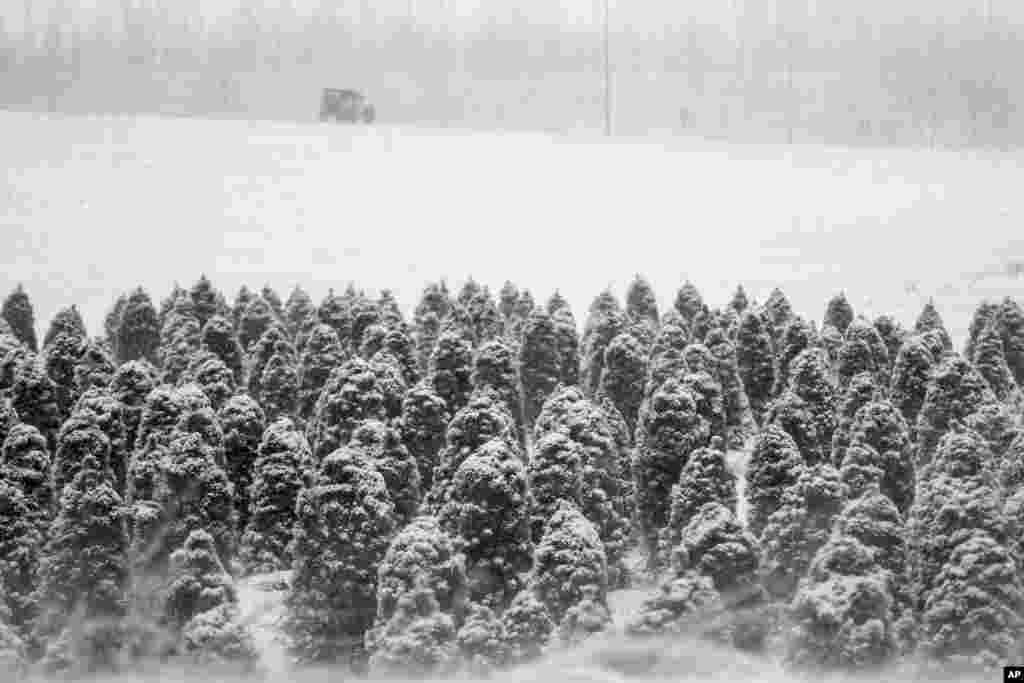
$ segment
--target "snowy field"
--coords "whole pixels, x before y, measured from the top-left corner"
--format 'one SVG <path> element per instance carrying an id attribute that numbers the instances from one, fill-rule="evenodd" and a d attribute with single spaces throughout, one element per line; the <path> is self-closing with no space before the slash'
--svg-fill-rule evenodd
<path id="1" fill-rule="evenodd" d="M 928 296 L 933 296 L 955 338 L 962 339 L 971 309 L 983 296 L 1024 295 L 1024 282 L 1006 276 L 1006 266 L 1024 258 L 1024 241 L 1014 238 L 1024 213 L 1020 158 L 904 150 L 855 151 L 817 147 L 736 146 L 671 137 L 605 141 L 583 135 L 565 137 L 155 118 L 56 118 L 0 112 L 4 173 L 0 205 L 2 291 L 24 282 L 43 326 L 61 304 L 78 303 L 94 332 L 118 292 L 140 283 L 161 299 L 177 277 L 187 286 L 203 271 L 225 292 L 270 281 L 282 293 L 301 282 L 316 298 L 351 279 L 370 289 L 391 286 L 405 305 L 413 305 L 424 282 L 444 275 L 456 282 L 471 275 L 497 289 L 506 277 L 544 298 L 558 286 L 582 318 L 590 299 L 610 282 L 619 294 L 635 271 L 647 274 L 667 306 L 683 278 L 693 279 L 712 303 L 723 303 L 739 281 L 757 298 L 780 285 L 799 311 L 819 321 L 828 297 L 844 288 L 859 313 L 893 312 L 909 325 Z M 783 680 L 777 671 L 763 671 L 764 664 L 684 640 L 637 646 L 613 637 L 496 680 Z M 284 668 L 272 637 L 281 598 L 246 584 L 241 594 L 272 669 Z M 647 591 L 640 588 L 611 596 L 620 624 Z M 331 674 L 287 675 L 293 682 L 331 680 Z M 223 680 L 210 674 L 152 680 Z"/>
<path id="2" fill-rule="evenodd" d="M 568 297 L 581 321 L 589 301 L 609 282 L 620 296 L 635 271 L 648 275 L 666 307 L 684 278 L 692 279 L 712 304 L 723 304 L 739 281 L 758 299 L 779 284 L 799 311 L 819 321 L 828 297 L 844 288 L 859 313 L 892 312 L 910 324 L 928 296 L 933 296 L 955 339 L 962 339 L 970 310 L 983 296 L 1024 295 L 1024 282 L 1005 277 L 1006 265 L 1024 257 L 1024 240 L 1016 238 L 1024 213 L 1020 156 L 919 150 L 852 150 L 814 146 L 733 145 L 665 135 L 604 141 L 589 134 L 568 135 L 465 133 L 423 129 L 163 118 L 67 117 L 0 112 L 3 177 L 0 193 L 0 290 L 25 282 L 42 327 L 61 305 L 77 302 L 93 332 L 118 293 L 140 283 L 161 299 L 177 278 L 187 285 L 204 272 L 231 297 L 242 282 L 258 287 L 268 281 L 284 294 L 297 282 L 318 298 L 351 279 L 369 290 L 391 286 L 406 307 L 413 306 L 425 281 L 443 276 L 456 283 L 470 274 L 497 289 L 506 278 L 544 298 L 557 287 Z"/>

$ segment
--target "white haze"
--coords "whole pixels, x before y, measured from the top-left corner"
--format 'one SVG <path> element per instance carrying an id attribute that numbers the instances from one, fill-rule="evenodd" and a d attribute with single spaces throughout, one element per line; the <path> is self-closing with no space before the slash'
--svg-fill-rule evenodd
<path id="1" fill-rule="evenodd" d="M 982 297 L 1022 294 L 1022 282 L 1005 276 L 1006 264 L 1024 259 L 1024 244 L 1016 237 L 1024 214 L 1019 156 L 993 153 L 728 144 L 667 135 L 606 140 L 587 132 L 567 136 L 479 133 L 406 128 L 122 117 L 70 117 L 0 112 L 3 175 L 0 184 L 0 284 L 6 291 L 23 281 L 34 303 L 42 330 L 59 307 L 77 303 L 92 333 L 100 333 L 103 315 L 119 293 L 142 284 L 158 302 L 176 281 L 188 287 L 204 272 L 231 300 L 242 282 L 256 288 L 269 281 L 283 296 L 298 282 L 317 299 L 352 280 L 369 291 L 391 286 L 406 309 L 413 307 L 425 282 L 444 277 L 455 287 L 470 275 L 497 290 L 507 278 L 543 301 L 558 287 L 570 301 L 581 324 L 591 299 L 609 283 L 620 296 L 635 272 L 648 276 L 666 308 L 685 277 L 694 281 L 712 305 L 723 305 L 739 282 L 759 300 L 780 285 L 799 312 L 820 321 L 827 299 L 842 288 L 859 313 L 891 312 L 909 325 L 931 295 L 955 338 L 962 339 L 972 308 Z"/>

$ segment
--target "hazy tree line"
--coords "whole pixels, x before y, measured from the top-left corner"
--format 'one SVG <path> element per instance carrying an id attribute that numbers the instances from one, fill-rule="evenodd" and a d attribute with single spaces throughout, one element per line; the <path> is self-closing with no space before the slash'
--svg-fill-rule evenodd
<path id="1" fill-rule="evenodd" d="M 907 327 L 890 316 L 863 317 L 840 292 L 825 304 L 820 322 L 797 313 L 779 288 L 760 303 L 739 286 L 728 303 L 712 308 L 692 282 L 682 284 L 668 310 L 660 310 L 649 282 L 637 275 L 622 302 L 608 290 L 597 294 L 580 324 L 559 291 L 542 300 L 508 282 L 496 293 L 470 279 L 456 291 L 430 282 L 408 318 L 389 290 L 372 296 L 352 285 L 316 302 L 298 286 L 284 299 L 269 285 L 228 298 L 205 277 L 156 301 L 140 287 L 119 296 L 103 322 L 103 335 L 91 338 L 75 305 L 59 310 L 40 337 L 31 301 L 19 285 L 0 306 L 0 653 L 6 662 L 52 674 L 126 670 L 155 658 L 260 671 L 260 653 L 239 607 L 237 581 L 275 571 L 285 591 L 283 633 L 295 665 L 338 665 L 360 672 L 427 676 L 510 668 L 614 630 L 635 639 L 687 635 L 806 671 L 899 668 L 928 675 L 996 669 L 1024 655 L 1024 567 L 1020 559 L 1024 459 L 1021 384 L 1024 379 L 1024 309 L 1012 298 L 980 304 L 958 353 L 933 302 Z M 618 624 L 607 603 L 610 591 L 655 582 L 639 613 Z M 742 471 L 729 461 L 739 448 L 750 454 Z"/>
<path id="2" fill-rule="evenodd" d="M 83 10 L 68 0 L 43 4 L 26 1 L 21 12 L 9 8 L 0 33 L 0 60 L 4 64 L 0 103 L 7 107 L 102 112 L 162 111 L 174 103 L 176 113 L 305 118 L 320 87 L 339 81 L 369 90 L 385 102 L 383 121 L 556 128 L 601 124 L 601 11 L 598 3 L 567 9 L 540 4 L 513 8 L 487 3 L 462 8 L 456 2 L 332 3 L 274 2 L 227 4 L 215 15 L 198 4 L 130 0 L 99 10 Z M 1020 18 L 1012 6 L 989 2 L 892 7 L 809 0 L 778 0 L 772 3 L 740 2 L 691 14 L 684 8 L 611 7 L 611 56 L 617 130 L 682 127 L 680 108 L 688 108 L 693 129 L 709 134 L 782 140 L 809 139 L 867 143 L 1008 145 L 1020 140 L 1021 89 L 1011 67 L 1020 57 Z M 270 105 L 277 91 L 298 77 L 304 86 L 287 91 L 299 101 L 291 108 Z M 387 92 L 404 89 L 404 98 Z"/>

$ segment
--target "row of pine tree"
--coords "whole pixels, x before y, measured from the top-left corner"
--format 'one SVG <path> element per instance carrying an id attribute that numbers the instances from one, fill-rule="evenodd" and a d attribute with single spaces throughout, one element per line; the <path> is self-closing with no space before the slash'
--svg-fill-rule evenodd
<path id="1" fill-rule="evenodd" d="M 739 287 L 727 306 L 712 309 L 688 281 L 663 315 L 648 281 L 637 275 L 622 303 L 608 290 L 594 298 L 581 333 L 567 301 L 556 291 L 543 305 L 507 282 L 496 296 L 471 279 L 454 295 L 443 282 L 428 284 L 408 321 L 389 290 L 373 298 L 352 285 L 317 304 L 298 286 L 284 302 L 272 288 L 241 289 L 231 305 L 205 276 L 156 304 L 141 287 L 119 298 L 92 339 L 75 305 L 57 312 L 40 344 L 30 298 L 20 285 L 2 304 L 0 328 L 0 653 L 26 670 L 73 673 L 123 669 L 156 658 L 259 670 L 259 653 L 238 605 L 237 581 L 246 576 L 286 571 L 284 635 L 296 664 L 337 664 L 358 672 L 425 675 L 508 668 L 613 629 L 635 638 L 687 633 L 806 670 L 859 670 L 896 664 L 946 672 L 999 667 L 1024 655 L 1024 473 L 1021 384 L 1024 380 L 1024 310 L 1012 299 L 978 306 L 962 353 L 957 353 L 933 303 L 928 303 L 910 330 L 885 314 L 872 320 L 857 315 L 842 293 L 828 301 L 821 326 L 795 313 L 780 289 L 758 304 Z M 617 625 L 608 607 L 608 593 L 649 580 L 658 582 L 638 614 Z"/>

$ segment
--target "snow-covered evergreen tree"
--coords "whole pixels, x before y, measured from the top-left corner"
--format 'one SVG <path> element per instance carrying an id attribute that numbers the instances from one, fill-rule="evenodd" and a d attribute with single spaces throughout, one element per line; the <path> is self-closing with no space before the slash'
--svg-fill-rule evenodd
<path id="1" fill-rule="evenodd" d="M 94 418 L 88 414 L 77 414 L 64 422 L 57 440 L 57 448 L 55 452 L 52 465 L 53 487 L 58 494 L 76 477 L 86 458 L 91 457 L 96 460 L 103 476 L 107 477 L 111 486 L 116 486 L 116 477 L 112 471 L 110 462 L 111 448 L 110 440 L 98 427 Z"/>
<path id="2" fill-rule="evenodd" d="M 844 502 L 843 485 L 838 471 L 829 464 L 820 464 L 804 468 L 795 484 L 785 489 L 778 509 L 769 517 L 761 535 L 763 554 L 762 574 L 765 588 L 777 599 L 787 599 L 793 596 L 799 581 L 804 575 L 814 556 L 829 538 L 832 525 Z"/>
<path id="3" fill-rule="evenodd" d="M 503 668 L 507 663 L 509 651 L 503 623 L 499 620 L 494 610 L 482 604 L 476 603 L 470 605 L 466 619 L 456 634 L 456 640 L 459 653 L 468 672 L 478 677 L 485 678 L 497 669 Z"/>
<path id="4" fill-rule="evenodd" d="M 434 470 L 439 464 L 440 453 L 445 443 L 445 434 L 449 418 L 445 402 L 434 391 L 432 385 L 424 381 L 409 389 L 403 400 L 401 422 L 402 436 L 406 447 L 419 466 L 421 484 L 425 493 L 433 487 Z"/>
<path id="5" fill-rule="evenodd" d="M 312 418 L 319 396 L 331 373 L 344 362 L 346 358 L 336 332 L 331 326 L 322 323 L 315 326 L 310 332 L 301 356 L 300 366 L 298 400 L 298 416 L 305 421 Z"/>
<path id="6" fill-rule="evenodd" d="M 29 355 L 16 367 L 10 392 L 11 405 L 17 413 L 23 424 L 35 427 L 46 440 L 48 448 L 52 451 L 55 447 L 57 434 L 61 423 L 61 414 L 57 386 L 48 376 L 43 359 L 39 356 Z"/>
<path id="7" fill-rule="evenodd" d="M 216 315 L 207 320 L 200 333 L 201 350 L 215 355 L 231 370 L 235 383 L 239 385 L 243 382 L 244 354 L 231 321 L 226 316 Z"/>
<path id="8" fill-rule="evenodd" d="M 252 481 L 246 495 L 249 507 L 240 546 L 239 559 L 246 571 L 252 573 L 274 572 L 290 568 L 293 561 L 289 545 L 295 520 L 297 498 L 313 465 L 311 449 L 305 437 L 288 418 L 281 418 L 268 426 L 259 445 L 258 455 L 252 469 Z"/>
<path id="9" fill-rule="evenodd" d="M 14 336 L 32 352 L 38 352 L 38 346 L 34 310 L 30 300 L 21 283 L 8 295 L 0 309 L 0 315 L 8 324 Z"/>
<path id="10" fill-rule="evenodd" d="M 707 503 L 719 503 L 736 515 L 737 509 L 736 478 L 726 462 L 723 442 L 718 438 L 712 438 L 709 446 L 693 450 L 680 473 L 678 481 L 672 488 L 670 496 L 670 510 L 668 522 L 660 537 L 660 551 L 667 560 L 673 551 L 678 545 L 684 530 Z"/>
<path id="11" fill-rule="evenodd" d="M 678 381 L 669 380 L 653 395 L 642 411 L 637 429 L 637 445 L 633 465 L 637 519 L 653 559 L 659 535 L 669 520 L 671 491 L 692 452 L 708 443 L 710 435 L 708 423 L 698 414 L 696 402 L 691 394 Z"/>
<path id="12" fill-rule="evenodd" d="M 422 493 L 418 464 L 403 444 L 399 430 L 374 420 L 367 420 L 360 424 L 353 433 L 349 447 L 360 449 L 384 478 L 390 499 L 394 503 L 396 524 L 399 529 L 418 514 Z"/>
<path id="13" fill-rule="evenodd" d="M 817 336 L 814 330 L 806 320 L 798 316 L 793 316 L 782 330 L 776 343 L 776 350 L 777 364 L 775 376 L 775 384 L 773 388 L 773 395 L 777 396 L 783 392 L 789 385 L 790 365 L 802 352 L 814 345 Z"/>
<path id="14" fill-rule="evenodd" d="M 58 337 L 64 335 L 74 338 L 79 342 L 87 338 L 87 330 L 77 305 L 73 305 L 59 309 L 51 321 L 44 338 L 43 345 L 44 349 L 48 346 Z"/>
<path id="15" fill-rule="evenodd" d="M 646 354 L 642 346 L 632 334 L 624 333 L 614 338 L 605 350 L 604 369 L 600 384 L 600 391 L 609 398 L 625 419 L 630 431 L 635 431 L 641 404 L 643 400 L 647 373 Z"/>
<path id="16" fill-rule="evenodd" d="M 127 556 L 128 539 L 123 522 L 124 509 L 122 500 L 104 473 L 101 463 L 93 456 L 86 456 L 74 480 L 62 492 L 59 511 L 39 560 L 38 596 L 40 613 L 35 627 L 35 638 L 40 642 L 55 640 L 59 643 L 62 632 L 68 631 L 86 642 L 75 642 L 77 659 L 87 658 L 76 663 L 85 671 L 114 667 L 121 644 L 116 623 L 126 614 L 129 577 Z"/>
<path id="17" fill-rule="evenodd" d="M 985 533 L 974 533 L 958 543 L 949 555 L 936 578 L 934 588 L 927 596 L 921 617 L 921 652 L 941 670 L 965 664 L 980 671 L 994 672 L 1019 655 L 1021 638 L 1024 633 L 1024 591 L 1017 558 L 1010 552 L 1005 543 Z"/>
<path id="18" fill-rule="evenodd" d="M 137 528 L 133 543 L 138 550 L 146 549 L 141 564 L 152 575 L 161 575 L 172 553 L 183 544 L 193 530 L 202 529 L 208 532 L 214 539 L 219 556 L 223 562 L 230 562 L 234 555 L 236 518 L 233 503 L 233 488 L 226 472 L 217 462 L 214 450 L 198 433 L 177 432 L 167 448 L 166 455 L 157 463 L 158 474 L 154 492 L 156 516 Z"/>
<path id="19" fill-rule="evenodd" d="M 762 317 L 754 311 L 746 311 L 741 317 L 736 346 L 738 371 L 748 398 L 754 419 L 760 424 L 767 404 L 771 397 L 775 374 L 771 335 Z"/>
<path id="20" fill-rule="evenodd" d="M 525 425 L 530 428 L 539 414 L 544 403 L 560 382 L 563 364 L 555 320 L 544 309 L 536 308 L 524 322 L 519 353 L 519 371 L 523 393 Z"/>
<path id="21" fill-rule="evenodd" d="M 508 411 L 516 422 L 517 428 L 521 434 L 525 425 L 522 413 L 522 401 L 516 359 L 510 346 L 502 339 L 493 339 L 482 344 L 477 350 L 475 357 L 472 384 L 477 389 L 490 389 L 502 398 Z"/>
<path id="22" fill-rule="evenodd" d="M 334 370 L 325 384 L 317 404 L 315 415 L 307 431 L 315 456 L 319 459 L 348 443 L 355 428 L 364 420 L 372 419 L 391 424 L 400 419 L 405 388 L 398 368 L 390 364 L 353 358 Z"/>
<path id="23" fill-rule="evenodd" d="M 372 627 L 377 609 L 377 571 L 395 531 L 394 507 L 389 498 L 385 481 L 372 464 L 358 449 L 341 448 L 323 457 L 313 486 L 301 491 L 296 507 L 297 520 L 293 535 L 294 572 L 287 597 L 284 630 L 290 640 L 290 653 L 300 663 L 337 663 L 360 669 L 364 658 L 364 634 Z M 334 558 L 328 564 L 322 560 L 327 556 Z"/>
<path id="24" fill-rule="evenodd" d="M 605 290 L 594 299 L 589 309 L 581 342 L 582 353 L 581 366 L 581 382 L 588 396 L 595 395 L 600 385 L 604 367 L 605 352 L 612 340 L 626 328 L 626 321 L 619 302 L 609 290 Z"/>
<path id="25" fill-rule="evenodd" d="M 778 425 L 768 425 L 757 436 L 746 468 L 744 492 L 747 504 L 747 525 L 756 538 L 760 536 L 769 519 L 781 506 L 784 493 L 797 482 L 805 467 L 805 462 L 791 436 Z"/>
<path id="26" fill-rule="evenodd" d="M 563 387 L 548 399 L 535 426 L 537 448 L 553 434 L 562 434 L 581 447 L 581 479 L 580 506 L 583 513 L 597 529 L 603 543 L 608 561 L 610 586 L 623 587 L 628 580 L 624 559 L 628 544 L 629 524 L 632 507 L 632 480 L 631 449 L 617 441 L 615 431 L 604 410 L 586 398 L 580 387 Z M 530 465 L 532 470 L 538 457 L 535 453 Z"/>
<path id="27" fill-rule="evenodd" d="M 260 385 L 260 404 L 264 408 L 268 420 L 273 420 L 279 417 L 294 417 L 298 405 L 299 371 L 294 351 L 290 344 L 279 342 L 275 346 L 275 351 L 263 369 Z"/>
<path id="28" fill-rule="evenodd" d="M 653 342 L 648 359 L 646 381 L 644 391 L 644 400 L 648 400 L 664 381 L 674 377 L 678 378 L 689 371 L 684 353 L 689 343 L 689 331 L 681 316 L 673 309 L 663 318 L 661 326 Z"/>
<path id="29" fill-rule="evenodd" d="M 577 506 L 581 505 L 583 490 L 583 447 L 570 438 L 567 432 L 561 430 L 547 433 L 536 442 L 533 455 L 527 469 L 534 502 L 531 518 L 531 534 L 534 542 L 539 543 L 547 525 L 563 502 L 569 502 Z"/>
<path id="30" fill-rule="evenodd" d="M 30 636 L 38 610 L 37 580 L 39 555 L 45 541 L 44 530 L 37 522 L 39 512 L 35 503 L 21 489 L 18 485 L 5 477 L 0 480 L 0 586 L 3 590 L 0 594 L 0 621 L 23 639 Z"/>
<path id="31" fill-rule="evenodd" d="M 840 333 L 845 334 L 848 326 L 854 319 L 854 312 L 852 307 L 848 301 L 844 292 L 840 292 L 829 301 L 825 311 L 824 324 L 830 324 L 840 331 Z"/>
<path id="32" fill-rule="evenodd" d="M 81 351 L 82 338 L 68 334 L 58 334 L 44 348 L 42 356 L 48 376 L 54 386 L 59 416 L 60 421 L 66 420 L 70 413 L 70 410 L 77 398 L 77 389 L 75 385 L 74 370 Z"/>
<path id="33" fill-rule="evenodd" d="M 974 366 L 954 354 L 943 359 L 930 377 L 916 424 L 917 447 L 916 463 L 919 468 L 931 461 L 942 437 L 948 430 L 952 420 L 963 420 L 983 404 L 995 400 L 993 392 Z"/>
<path id="34" fill-rule="evenodd" d="M 456 626 L 452 616 L 441 611 L 433 591 L 428 586 L 422 585 L 402 595 L 398 600 L 396 608 L 387 621 L 367 634 L 367 644 L 369 652 L 369 671 L 376 676 L 399 676 L 423 678 L 439 677 L 455 673 L 460 665 L 456 640 Z"/>
<path id="35" fill-rule="evenodd" d="M 156 369 L 146 361 L 128 361 L 118 367 L 111 381 L 110 389 L 121 407 L 125 433 L 125 447 L 128 454 L 134 450 L 145 406 L 146 398 L 155 386 L 157 379 Z"/>
<path id="36" fill-rule="evenodd" d="M 1006 297 L 1000 305 L 996 314 L 996 321 L 1002 337 L 1004 353 L 1018 386 L 1024 384 L 1024 309 L 1012 298 Z"/>
<path id="37" fill-rule="evenodd" d="M 694 318 L 704 304 L 703 299 L 699 291 L 691 281 L 687 280 L 678 290 L 674 300 L 674 308 L 682 317 L 688 325 L 691 325 Z"/>
<path id="38" fill-rule="evenodd" d="M 502 440 L 491 440 L 463 461 L 452 478 L 451 494 L 439 512 L 440 525 L 451 535 L 458 538 L 466 557 L 470 600 L 499 608 L 504 608 L 522 587 L 522 576 L 530 567 L 533 551 L 530 534 L 530 518 L 531 500 L 525 468 L 518 453 Z"/>
<path id="39" fill-rule="evenodd" d="M 445 332 L 438 338 L 429 363 L 429 376 L 436 392 L 446 402 L 452 415 L 464 406 L 473 390 L 472 379 L 473 362 L 471 345 L 464 339 L 452 332 Z"/>
<path id="40" fill-rule="evenodd" d="M 11 428 L 2 446 L 2 460 L 0 460 L 0 479 L 18 488 L 27 498 L 32 513 L 31 517 L 45 535 L 54 510 L 57 497 L 52 487 L 50 451 L 45 440 L 37 428 L 20 422 Z"/>
<path id="41" fill-rule="evenodd" d="M 998 304 L 988 300 L 982 300 L 972 314 L 964 347 L 963 356 L 974 363 L 975 347 L 978 339 L 983 331 L 989 324 L 996 322 L 996 328 L 1000 329 L 997 321 L 1000 308 Z"/>
<path id="42" fill-rule="evenodd" d="M 925 305 L 916 321 L 914 328 L 914 334 L 923 334 L 929 332 L 936 332 L 941 340 L 943 349 L 948 351 L 952 349 L 952 341 L 934 304 L 934 300 L 930 299 Z"/>
<path id="43" fill-rule="evenodd" d="M 170 560 L 169 579 L 162 595 L 163 609 L 162 622 L 176 632 L 180 632 L 188 622 L 198 615 L 226 604 L 237 603 L 237 593 L 233 580 L 226 570 L 219 556 L 214 538 L 201 527 L 190 532 L 181 546 L 172 553 Z"/>
<path id="44" fill-rule="evenodd" d="M 579 602 L 571 606 L 566 612 L 565 616 L 558 625 L 557 632 L 559 643 L 565 648 L 570 648 L 578 645 L 592 636 L 598 635 L 608 630 L 612 623 L 612 614 L 605 601 L 601 597 L 599 587 L 587 583 L 581 590 L 582 596 Z"/>
<path id="45" fill-rule="evenodd" d="M 881 469 L 881 479 L 879 483 L 882 493 L 889 497 L 902 513 L 906 513 L 913 501 L 916 479 L 912 447 L 906 425 L 898 411 L 887 401 L 873 400 L 857 411 L 850 429 L 850 443 L 852 447 L 868 447 L 871 466 Z M 843 470 L 849 463 L 857 463 L 857 457 L 848 460 L 845 453 L 842 460 L 834 463 Z"/>
<path id="46" fill-rule="evenodd" d="M 993 323 L 984 328 L 978 336 L 973 348 L 972 362 L 992 390 L 998 400 L 1007 401 L 1016 396 L 1018 391 L 1018 386 L 1007 362 L 1003 347 L 1003 342 L 998 329 Z"/>
<path id="47" fill-rule="evenodd" d="M 1007 527 L 998 494 L 991 452 L 980 435 L 954 422 L 953 429 L 941 439 L 935 458 L 921 472 L 916 497 L 907 517 L 908 557 L 916 609 L 922 610 L 935 588 L 944 565 L 958 545 L 975 534 L 986 533 L 999 543 L 1005 543 Z"/>
<path id="48" fill-rule="evenodd" d="M 395 616 L 402 598 L 422 589 L 430 590 L 437 603 L 438 610 L 451 616 L 457 624 L 461 623 L 464 613 L 467 590 L 465 559 L 458 550 L 456 541 L 444 531 L 434 516 L 418 516 L 395 535 L 380 563 L 378 573 L 376 628 L 384 627 Z"/>
<path id="49" fill-rule="evenodd" d="M 757 569 L 760 557 L 760 550 L 756 540 L 742 527 L 728 507 L 712 502 L 704 505 L 682 532 L 679 543 L 672 553 L 672 574 L 655 595 L 648 599 L 627 629 L 638 636 L 685 632 L 695 628 L 705 636 L 728 642 L 743 649 L 761 649 L 765 634 L 763 626 L 752 615 L 764 603 L 764 593 L 758 582 Z"/>
<path id="50" fill-rule="evenodd" d="M 556 625 L 543 602 L 539 600 L 533 590 L 524 589 L 513 600 L 509 606 L 502 614 L 502 621 L 509 653 L 509 662 L 514 666 L 534 661 L 540 658 L 551 641 Z"/>
<path id="51" fill-rule="evenodd" d="M 879 390 L 873 374 L 869 372 L 862 372 L 850 379 L 843 391 L 837 406 L 837 424 L 833 436 L 830 450 L 832 463 L 838 467 L 843 459 L 846 449 L 850 444 L 853 423 L 859 409 L 868 404 L 878 396 Z"/>
<path id="52" fill-rule="evenodd" d="M 293 339 L 297 339 L 302 326 L 311 314 L 315 314 L 316 306 L 308 293 L 299 285 L 295 285 L 289 295 L 283 310 L 283 321 Z"/>
<path id="53" fill-rule="evenodd" d="M 256 296 L 247 305 L 237 324 L 238 340 L 244 352 L 249 353 L 251 347 L 270 329 L 279 323 L 269 303 L 260 296 Z"/>
<path id="54" fill-rule="evenodd" d="M 892 597 L 885 576 L 875 562 L 872 553 L 855 538 L 840 535 L 833 538 L 817 552 L 809 570 L 806 581 L 802 584 L 789 609 L 794 625 L 787 642 L 786 663 L 797 669 L 862 671 L 872 669 L 877 670 L 891 659 L 897 651 L 892 621 Z"/>
<path id="55" fill-rule="evenodd" d="M 449 423 L 445 435 L 445 445 L 439 456 L 437 465 L 434 469 L 431 487 L 426 496 L 427 508 L 436 512 L 448 501 L 456 472 L 465 460 L 483 445 L 492 440 L 502 441 L 511 447 L 518 444 L 514 422 L 499 397 L 488 391 L 474 393 L 467 405 L 454 416 Z"/>
<path id="56" fill-rule="evenodd" d="M 659 325 L 659 314 L 656 296 L 649 281 L 640 274 L 636 274 L 627 289 L 626 298 L 626 316 L 635 322 L 641 322 L 655 331 Z"/>
<path id="57" fill-rule="evenodd" d="M 739 371 L 736 349 L 734 345 L 721 330 L 714 330 L 706 336 L 705 343 L 714 361 L 714 376 L 722 386 L 723 398 L 723 405 L 725 412 L 727 435 L 730 444 L 741 446 L 747 436 L 755 430 L 756 424 L 753 420 L 750 404 Z"/>
<path id="58" fill-rule="evenodd" d="M 234 491 L 234 501 L 238 523 L 241 528 L 246 528 L 251 508 L 250 499 L 250 489 L 253 479 L 254 469 L 267 421 L 265 414 L 257 402 L 247 395 L 241 394 L 232 397 L 219 411 L 218 419 L 224 435 L 225 469 Z"/>
<path id="59" fill-rule="evenodd" d="M 235 376 L 229 367 L 220 359 L 211 354 L 200 359 L 194 370 L 190 374 L 191 380 L 200 387 L 202 391 L 208 399 L 212 408 L 219 411 L 236 392 Z"/>
<path id="60" fill-rule="evenodd" d="M 98 341 L 89 340 L 82 343 L 73 370 L 76 397 L 80 397 L 85 392 L 94 388 L 106 388 L 113 377 L 116 368 L 106 349 Z"/>

